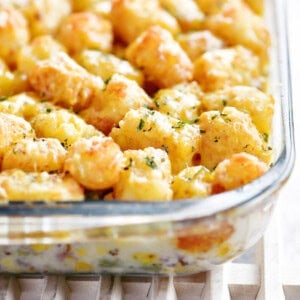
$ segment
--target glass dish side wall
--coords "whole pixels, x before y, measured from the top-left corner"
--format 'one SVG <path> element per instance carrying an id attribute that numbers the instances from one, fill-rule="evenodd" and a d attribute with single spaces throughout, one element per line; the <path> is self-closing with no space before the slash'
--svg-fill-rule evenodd
<path id="1" fill-rule="evenodd" d="M 276 195 L 271 195 L 257 207 L 245 208 L 237 208 L 209 217 L 176 222 L 167 222 L 141 226 L 126 226 L 92 229 L 85 233 L 89 237 L 89 241 L 81 243 L 43 244 L 19 245 L 2 246 L 0 253 L 0 273 L 75 273 L 79 274 L 112 273 L 141 274 L 145 275 L 156 274 L 162 275 L 170 273 L 180 275 L 194 273 L 211 269 L 215 265 L 225 262 L 237 256 L 253 245 L 262 235 L 272 213 L 276 200 Z"/>

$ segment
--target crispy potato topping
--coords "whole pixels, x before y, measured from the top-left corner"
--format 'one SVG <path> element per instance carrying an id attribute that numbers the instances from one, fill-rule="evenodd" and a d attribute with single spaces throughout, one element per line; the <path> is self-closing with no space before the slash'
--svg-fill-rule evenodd
<path id="1" fill-rule="evenodd" d="M 41 0 L 1 0 L 0 8 L 0 198 L 4 200 L 53 201 L 76 200 L 169 201 L 204 197 L 243 186 L 258 178 L 268 170 L 272 161 L 272 128 L 275 99 L 267 92 L 270 34 L 262 18 L 264 1 L 258 0 Z M 186 251 L 205 251 L 209 247 L 222 242 L 233 233 L 229 225 L 224 233 L 215 228 L 209 236 L 191 232 L 189 236 L 177 239 L 178 247 Z M 89 267 L 83 264 L 79 269 Z"/>

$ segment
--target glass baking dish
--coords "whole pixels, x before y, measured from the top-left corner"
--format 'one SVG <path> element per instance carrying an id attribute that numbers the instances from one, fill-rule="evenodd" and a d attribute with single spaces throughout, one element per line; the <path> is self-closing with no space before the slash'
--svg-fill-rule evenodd
<path id="1" fill-rule="evenodd" d="M 274 160 L 272 168 L 263 176 L 249 184 L 234 190 L 202 199 L 157 203 L 105 201 L 98 202 L 90 200 L 80 203 L 29 203 L 23 202 L 0 205 L 0 273 L 46 273 L 83 274 L 91 273 L 162 274 L 186 274 L 204 271 L 238 256 L 250 247 L 262 236 L 274 209 L 279 190 L 290 175 L 294 162 L 293 120 L 288 49 L 284 0 L 273 0 L 266 3 L 266 19 L 272 35 L 273 46 L 271 56 L 271 65 L 269 91 L 277 98 L 273 126 L 272 146 L 274 151 Z"/>

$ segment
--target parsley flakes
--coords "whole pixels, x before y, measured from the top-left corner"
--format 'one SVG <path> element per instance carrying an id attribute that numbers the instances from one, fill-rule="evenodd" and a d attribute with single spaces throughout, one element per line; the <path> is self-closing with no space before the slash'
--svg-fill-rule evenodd
<path id="1" fill-rule="evenodd" d="M 157 169 L 157 165 L 154 160 L 154 157 L 152 157 L 146 156 L 145 161 L 146 165 L 153 169 Z"/>
<path id="2" fill-rule="evenodd" d="M 137 127 L 137 130 L 140 131 L 142 130 L 145 125 L 145 121 L 142 119 L 141 118 Z"/>

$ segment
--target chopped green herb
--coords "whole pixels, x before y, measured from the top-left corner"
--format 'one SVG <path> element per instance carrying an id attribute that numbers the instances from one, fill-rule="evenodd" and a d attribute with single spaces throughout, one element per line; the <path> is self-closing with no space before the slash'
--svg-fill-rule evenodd
<path id="1" fill-rule="evenodd" d="M 107 85 L 110 81 L 112 78 L 112 76 L 109 77 L 104 80 L 104 83 Z"/>
<path id="2" fill-rule="evenodd" d="M 272 147 L 270 146 L 269 145 L 267 149 L 270 151 L 272 150 Z"/>
<path id="3" fill-rule="evenodd" d="M 154 160 L 154 157 L 150 157 L 148 155 L 145 159 L 146 163 L 146 165 L 153 169 L 156 169 L 157 167 L 157 165 Z"/>
<path id="4" fill-rule="evenodd" d="M 147 109 L 145 114 L 144 115 L 146 118 L 155 114 L 156 111 L 155 111 L 151 108 L 148 106 L 144 107 Z"/>
<path id="5" fill-rule="evenodd" d="M 224 108 L 227 104 L 227 100 L 223 99 L 222 101 Z"/>
<path id="6" fill-rule="evenodd" d="M 267 133 L 263 133 L 262 136 L 263 136 L 263 140 L 267 143 L 269 139 L 269 135 Z"/>
<path id="7" fill-rule="evenodd" d="M 4 101 L 8 99 L 8 97 L 0 97 L 0 102 Z"/>
<path id="8" fill-rule="evenodd" d="M 155 99 L 153 100 L 156 107 L 159 108 L 160 107 L 160 103 L 156 100 L 158 99 Z"/>
<path id="9" fill-rule="evenodd" d="M 212 116 L 211 119 L 212 120 L 213 120 L 218 117 L 218 114 L 216 114 Z"/>
<path id="10" fill-rule="evenodd" d="M 228 115 L 224 113 L 219 114 L 223 117 L 226 117 Z"/>
<path id="11" fill-rule="evenodd" d="M 195 118 L 195 119 L 184 121 L 181 120 L 177 122 L 177 124 L 171 127 L 176 129 L 178 128 L 182 128 L 187 124 L 192 124 L 190 125 L 197 123 L 199 120 L 199 118 Z"/>
<path id="12" fill-rule="evenodd" d="M 196 178 L 200 175 L 204 175 L 206 171 L 207 170 L 203 167 L 200 167 L 202 168 L 198 168 L 200 169 L 196 172 L 195 173 L 192 177 L 191 179 L 193 180 L 198 179 Z"/>
<path id="13" fill-rule="evenodd" d="M 194 124 L 198 122 L 199 120 L 199 118 L 195 118 L 195 119 L 190 120 L 185 123 L 191 124 Z"/>
<path id="14" fill-rule="evenodd" d="M 145 125 L 145 121 L 142 119 L 141 118 L 137 127 L 137 130 L 140 131 L 142 130 Z"/>
<path id="15" fill-rule="evenodd" d="M 226 118 L 223 120 L 227 123 L 231 122 L 232 120 L 230 118 Z"/>
<path id="16" fill-rule="evenodd" d="M 181 121 L 178 121 L 176 125 L 175 125 L 171 127 L 175 129 L 182 128 L 186 125 L 186 122 L 179 120 Z"/>
<path id="17" fill-rule="evenodd" d="M 51 113 L 49 112 L 53 111 L 49 108 L 47 108 L 46 111 L 47 113 Z"/>

